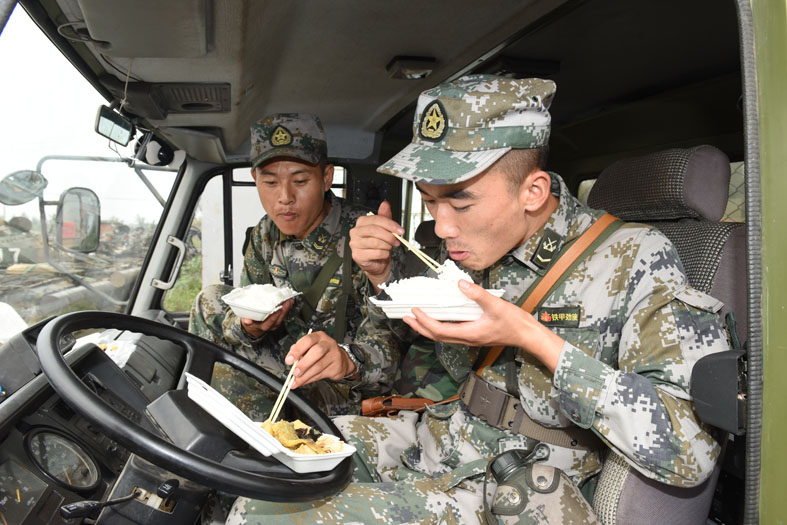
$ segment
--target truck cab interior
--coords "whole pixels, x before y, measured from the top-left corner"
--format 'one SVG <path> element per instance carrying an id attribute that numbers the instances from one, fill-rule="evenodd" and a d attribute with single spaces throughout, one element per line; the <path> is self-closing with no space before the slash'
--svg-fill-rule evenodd
<path id="1" fill-rule="evenodd" d="M 112 243 L 133 226 L 108 221 L 113 213 L 99 193 L 46 196 L 42 187 L 30 191 L 40 203 L 41 230 L 42 260 L 64 275 L 75 291 L 57 290 L 58 301 L 79 293 L 80 300 L 58 304 L 48 292 L 14 302 L 0 291 L 0 298 L 22 315 L 26 328 L 0 345 L 0 507 L 4 523 L 193 523 L 199 519 L 210 490 L 292 502 L 336 493 L 351 476 L 349 459 L 331 471 L 301 476 L 258 454 L 187 400 L 184 390 L 186 371 L 208 380 L 215 363 L 228 363 L 278 391 L 280 382 L 246 361 L 185 333 L 193 295 L 205 284 L 238 284 L 245 231 L 264 214 L 249 174 L 250 124 L 271 112 L 304 112 L 318 115 L 326 128 L 329 160 L 340 168 L 332 191 L 371 210 L 387 199 L 411 240 L 429 217 L 411 184 L 376 173 L 376 168 L 410 142 L 417 94 L 444 81 L 476 73 L 547 78 L 556 81 L 548 169 L 561 175 L 575 195 L 624 219 L 656 225 L 675 242 L 694 286 L 723 300 L 738 322 L 732 329 L 742 349 L 758 327 L 749 314 L 753 288 L 747 264 L 747 216 L 744 177 L 747 166 L 747 97 L 742 38 L 748 23 L 739 4 L 729 1 L 503 0 L 491 3 L 464 0 L 428 2 L 197 0 L 19 0 L 12 17 L 25 15 L 79 73 L 134 136 L 120 156 L 135 182 L 144 181 L 158 206 L 156 219 L 120 248 Z M 711 481 L 690 495 L 675 493 L 653 500 L 659 511 L 635 503 L 660 489 L 633 478 L 602 516 L 605 523 L 701 523 L 756 523 L 759 450 L 747 442 L 746 377 L 741 349 L 724 368 L 724 398 L 733 400 L 710 416 L 728 438 L 724 457 Z M 70 205 L 84 212 L 86 201 L 100 206 L 101 238 L 82 249 L 65 241 Z M 132 251 L 136 261 L 107 277 L 88 278 L 61 260 L 107 258 L 110 249 L 123 260 Z M 326 431 L 338 432 L 329 419 L 294 394 L 289 410 Z M 53 83 L 49 104 L 68 109 Z M 28 168 L 52 181 L 58 176 L 41 165 Z M 61 507 L 72 505 L 73 519 L 64 519 Z M 76 222 L 88 239 L 92 225 Z M 122 286 L 100 284 L 122 278 Z"/>

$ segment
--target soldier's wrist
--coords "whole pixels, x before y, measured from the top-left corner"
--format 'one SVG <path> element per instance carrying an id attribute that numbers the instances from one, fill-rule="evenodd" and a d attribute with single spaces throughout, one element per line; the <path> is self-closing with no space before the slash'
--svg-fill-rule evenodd
<path id="1" fill-rule="evenodd" d="M 338 345 L 345 353 L 355 368 L 349 372 L 343 379 L 348 380 L 353 380 L 359 378 L 362 371 L 363 363 L 364 359 L 363 355 L 358 348 L 350 345 L 338 343 Z"/>

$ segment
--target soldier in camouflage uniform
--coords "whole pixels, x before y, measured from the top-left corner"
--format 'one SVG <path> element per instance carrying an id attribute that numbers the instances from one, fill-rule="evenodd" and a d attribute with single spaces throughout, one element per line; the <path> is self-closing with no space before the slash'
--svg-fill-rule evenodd
<path id="1" fill-rule="evenodd" d="M 552 255 L 586 231 L 604 213 L 588 208 L 572 197 L 559 176 L 542 171 L 550 124 L 548 109 L 555 90 L 554 82 L 535 79 L 517 80 L 483 75 L 460 78 L 422 93 L 416 111 L 413 142 L 377 171 L 414 180 L 436 222 L 436 233 L 446 241 L 443 254 L 480 273 L 484 287 L 461 280 L 458 287 L 485 311 L 477 321 L 455 323 L 435 321 L 416 308 L 402 323 L 425 337 L 444 343 L 438 359 L 454 378 L 465 379 L 461 400 L 427 408 L 423 415 L 402 411 L 396 419 L 345 416 L 334 419 L 347 439 L 357 448 L 355 478 L 339 495 L 310 503 L 286 504 L 237 499 L 227 523 L 483 523 L 486 503 L 492 501 L 492 521 L 503 523 L 591 523 L 598 522 L 586 500 L 592 499 L 591 480 L 601 469 L 604 450 L 610 448 L 649 478 L 678 487 L 693 487 L 709 477 L 721 449 L 712 429 L 697 419 L 689 391 L 692 366 L 702 356 L 729 348 L 716 313 L 721 305 L 714 299 L 691 288 L 673 245 L 658 231 L 644 225 L 626 224 L 614 231 L 583 259 L 531 315 L 514 304 L 548 268 Z M 398 224 L 380 215 L 360 218 L 352 233 L 353 255 L 375 286 L 389 278 L 391 263 L 384 253 L 396 244 L 392 232 L 401 231 Z M 484 472 L 494 457 L 513 449 L 532 451 L 517 487 L 506 480 L 499 488 Z M 470 371 L 479 347 L 497 345 L 513 350 L 511 358 L 484 368 L 480 381 Z M 478 408 L 494 403 L 492 393 L 505 399 L 506 416 L 480 418 Z M 486 286 L 506 290 L 501 300 L 484 291 Z M 483 395 L 464 397 L 470 385 Z"/>
<path id="2" fill-rule="evenodd" d="M 272 283 L 278 287 L 289 286 L 303 294 L 285 302 L 281 310 L 260 321 L 238 318 L 220 298 L 232 289 L 223 285 L 210 285 L 198 295 L 192 308 L 189 330 L 245 357 L 283 378 L 294 361 L 299 358 L 293 386 L 329 415 L 359 413 L 361 399 L 389 391 L 397 358 L 389 355 L 373 333 L 354 340 L 365 313 L 363 299 L 366 279 L 362 271 L 352 262 L 347 243 L 349 230 L 366 211 L 348 204 L 330 192 L 334 167 L 328 163 L 324 131 L 318 118 L 312 115 L 276 114 L 263 119 L 251 126 L 251 150 L 252 172 L 266 214 L 252 231 L 245 249 L 241 285 Z M 277 395 L 226 365 L 218 365 L 211 383 L 254 419 L 264 419 Z"/>

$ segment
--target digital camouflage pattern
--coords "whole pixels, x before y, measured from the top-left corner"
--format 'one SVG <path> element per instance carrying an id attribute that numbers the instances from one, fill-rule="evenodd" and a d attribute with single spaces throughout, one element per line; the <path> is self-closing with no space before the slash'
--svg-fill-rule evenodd
<path id="1" fill-rule="evenodd" d="M 283 113 L 267 116 L 251 126 L 251 147 L 250 158 L 253 168 L 275 157 L 289 157 L 299 159 L 311 164 L 315 164 L 327 158 L 327 146 L 324 129 L 318 117 L 308 114 Z"/>
<path id="2" fill-rule="evenodd" d="M 608 237 L 590 257 L 585 258 L 545 302 L 543 308 L 578 308 L 578 327 L 565 319 L 541 320 L 566 340 L 554 378 L 544 367 L 520 351 L 516 356 L 518 389 L 523 408 L 531 418 L 549 427 L 576 425 L 589 429 L 646 476 L 678 487 L 693 487 L 709 477 L 721 449 L 710 428 L 698 419 L 691 403 L 689 379 L 694 363 L 704 355 L 728 349 L 727 337 L 717 317 L 720 302 L 690 287 L 674 247 L 659 231 L 647 226 L 628 223 Z M 227 523 L 368 521 L 376 519 L 428 523 L 475 523 L 482 521 L 481 476 L 490 458 L 510 448 L 527 448 L 524 436 L 494 428 L 469 413 L 459 401 L 427 409 L 422 417 L 406 411 L 395 420 L 355 417 L 336 418 L 342 433 L 359 449 L 355 479 L 341 494 L 323 501 L 293 505 L 249 501 L 239 498 Z M 489 268 L 489 287 L 505 289 L 504 299 L 515 303 L 543 270 L 530 261 L 547 227 L 560 235 L 561 245 L 579 236 L 602 214 L 573 199 L 561 179 L 559 206 L 541 230 Z M 600 451 L 577 451 L 551 445 L 546 464 L 562 470 L 576 484 L 584 483 L 601 469 Z M 467 356 L 451 355 L 460 348 L 446 344 L 439 359 L 452 376 L 468 375 Z M 486 368 L 483 377 L 500 388 L 505 388 L 503 363 Z"/>
<path id="3" fill-rule="evenodd" d="M 211 377 L 211 386 L 232 402 L 253 421 L 263 421 L 269 417 L 279 391 L 274 391 L 261 384 L 252 378 L 224 363 L 216 363 Z M 306 390 L 301 393 L 306 394 Z"/>
<path id="4" fill-rule="evenodd" d="M 428 399 L 438 402 L 457 394 L 462 381 L 456 379 L 446 371 L 438 356 L 444 344 L 431 341 L 422 337 L 415 340 L 405 352 L 397 379 L 393 388 L 394 393 L 407 397 Z M 477 352 L 477 348 L 472 350 Z M 472 355 L 468 353 L 464 355 Z"/>
<path id="5" fill-rule="evenodd" d="M 446 184 L 465 181 L 482 172 L 511 149 L 532 149 L 548 144 L 551 118 L 548 110 L 557 87 L 553 81 L 538 79 L 512 79 L 490 75 L 469 75 L 424 91 L 419 97 L 414 118 L 412 142 L 395 156 L 378 168 L 378 172 L 411 180 L 435 184 Z"/>
<path id="6" fill-rule="evenodd" d="M 240 281 L 241 286 L 270 282 L 279 287 L 288 285 L 299 291 L 307 289 L 333 254 L 343 257 L 349 238 L 349 229 L 366 210 L 351 206 L 329 193 L 331 209 L 320 225 L 303 240 L 281 234 L 269 217 L 263 217 L 252 232 L 244 257 L 244 266 Z M 342 294 L 342 266 L 338 267 L 319 300 L 314 314 L 305 321 L 300 314 L 304 301 L 302 296 L 298 296 L 284 323 L 278 330 L 253 340 L 243 329 L 239 319 L 220 298 L 232 289 L 222 285 L 207 286 L 196 298 L 191 314 L 189 330 L 262 366 L 283 379 L 290 368 L 283 363 L 291 345 L 312 329 L 334 336 L 336 306 Z M 364 299 L 368 284 L 365 276 L 358 266 L 352 262 L 353 293 L 349 299 L 346 331 L 342 343 L 355 343 L 366 356 L 360 377 L 352 381 L 322 381 L 297 389 L 330 415 L 359 413 L 361 399 L 390 392 L 400 351 L 392 346 L 390 333 L 372 328 L 359 332 L 365 313 Z M 247 408 L 259 402 L 266 407 L 265 396 L 254 390 L 243 393 L 243 387 L 234 384 L 239 373 L 225 370 L 211 383 L 223 393 L 234 392 L 232 400 Z"/>

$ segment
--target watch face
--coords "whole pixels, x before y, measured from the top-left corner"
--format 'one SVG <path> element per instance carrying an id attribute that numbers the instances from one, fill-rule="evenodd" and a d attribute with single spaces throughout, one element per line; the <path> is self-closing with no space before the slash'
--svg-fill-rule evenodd
<path id="1" fill-rule="evenodd" d="M 349 347 L 350 351 L 355 358 L 356 359 L 357 359 L 359 363 L 363 364 L 365 361 L 365 357 L 363 353 L 358 347 L 353 344 L 350 344 Z"/>

